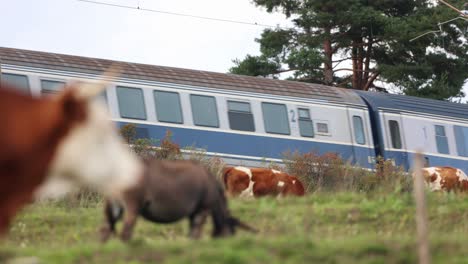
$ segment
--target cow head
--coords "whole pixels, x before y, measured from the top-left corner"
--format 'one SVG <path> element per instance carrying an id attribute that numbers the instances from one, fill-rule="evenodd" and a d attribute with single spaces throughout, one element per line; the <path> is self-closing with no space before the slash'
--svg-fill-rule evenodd
<path id="1" fill-rule="evenodd" d="M 55 179 L 65 180 L 75 184 L 91 187 L 107 195 L 114 196 L 135 185 L 139 180 L 143 171 L 140 162 L 131 152 L 119 136 L 116 128 L 111 120 L 104 104 L 94 98 L 106 89 L 106 83 L 102 82 L 94 84 L 74 84 L 56 98 L 61 108 L 62 122 L 71 125 L 71 127 L 58 145 L 49 173 L 51 182 Z"/>

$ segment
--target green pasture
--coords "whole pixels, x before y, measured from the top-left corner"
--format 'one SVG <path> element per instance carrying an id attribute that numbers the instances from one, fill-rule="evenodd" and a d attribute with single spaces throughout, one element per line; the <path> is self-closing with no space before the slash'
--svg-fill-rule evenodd
<path id="1" fill-rule="evenodd" d="M 126 245 L 114 237 L 106 244 L 98 243 L 98 230 L 103 220 L 102 209 L 99 201 L 77 202 L 62 201 L 37 203 L 29 206 L 16 218 L 7 237 L 0 242 L 0 263 L 25 260 L 42 263 L 237 263 L 413 263 L 417 261 L 416 254 L 414 208 L 413 199 L 410 193 L 372 194 L 345 192 L 332 193 L 312 193 L 303 198 L 230 199 L 230 207 L 233 214 L 259 229 L 258 235 L 240 231 L 234 237 L 223 239 L 210 238 L 211 222 L 206 224 L 204 237 L 198 241 L 188 240 L 188 221 L 167 225 L 155 224 L 139 219 L 132 241 Z M 434 263 L 468 263 L 468 196 L 453 194 L 433 194 L 428 194 L 431 255 Z"/>

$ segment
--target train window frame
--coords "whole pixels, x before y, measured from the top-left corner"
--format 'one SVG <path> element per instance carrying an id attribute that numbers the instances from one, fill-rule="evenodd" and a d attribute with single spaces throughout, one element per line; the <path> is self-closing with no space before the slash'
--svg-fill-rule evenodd
<path id="1" fill-rule="evenodd" d="M 402 149 L 403 147 L 401 135 L 400 126 L 398 121 L 396 120 L 388 120 L 388 124 L 389 128 L 388 127 L 390 139 L 391 141 L 391 145 L 393 149 Z M 396 124 L 396 127 L 393 125 Z M 398 136 L 398 138 L 395 137 Z M 397 130 L 394 129 L 396 128 Z"/>
<path id="2" fill-rule="evenodd" d="M 456 144 L 457 148 L 457 152 L 458 156 L 467 157 L 468 157 L 468 127 L 464 126 L 454 125 L 453 127 L 454 131 Z"/>
<path id="3" fill-rule="evenodd" d="M 193 121 L 194 125 L 198 126 L 205 127 L 219 128 L 220 126 L 218 110 L 216 97 L 214 96 L 198 94 L 190 94 L 190 101 L 192 116 Z M 206 123 L 202 123 L 198 122 L 201 121 L 199 117 L 194 110 L 194 98 L 197 98 L 195 97 L 204 98 L 208 98 L 213 99 L 214 113 L 216 118 L 214 119 L 216 123 L 212 125 Z"/>
<path id="4" fill-rule="evenodd" d="M 315 136 L 314 126 L 313 122 L 311 118 L 310 111 L 308 108 L 300 107 L 297 108 L 298 113 L 298 117 L 299 131 L 301 136 L 304 137 L 314 138 Z M 306 134 L 305 132 L 303 124 L 309 124 L 311 130 L 307 132 L 311 132 L 310 134 Z M 307 112 L 307 115 L 305 116 L 301 116 L 301 111 L 303 111 Z"/>
<path id="5" fill-rule="evenodd" d="M 30 95 L 31 93 L 30 81 L 28 76 L 23 74 L 10 73 L 6 72 L 1 72 L 0 75 L 0 82 L 5 83 L 11 85 L 16 88 L 21 88 L 19 89 L 15 89 L 23 93 Z M 7 75 L 8 76 L 17 78 L 16 77 L 24 78 L 26 86 L 20 84 L 15 81 L 16 82 L 11 82 L 4 80 L 5 76 L 8 79 Z"/>
<path id="6" fill-rule="evenodd" d="M 315 134 L 325 136 L 331 136 L 330 129 L 329 121 L 325 120 L 315 120 L 314 123 L 315 130 Z M 323 125 L 325 125 L 326 129 L 326 133 L 325 131 L 321 131 L 320 128 Z"/>
<path id="7" fill-rule="evenodd" d="M 434 132 L 436 144 L 437 149 L 438 153 L 443 154 L 450 154 L 450 151 L 448 143 L 448 138 L 446 132 L 445 126 L 443 125 L 434 125 Z M 442 134 L 444 135 L 439 134 L 440 131 L 444 132 Z M 440 129 L 441 127 L 442 129 L 441 131 Z M 439 128 L 439 131 L 438 130 L 437 128 Z"/>
<path id="8" fill-rule="evenodd" d="M 65 87 L 67 84 L 68 83 L 64 80 L 54 79 L 44 78 L 40 78 L 40 92 L 41 96 L 46 96 L 55 94 L 59 93 L 62 89 L 53 89 L 44 88 L 44 83 L 56 83 L 58 84 L 54 86 L 57 87 Z"/>
<path id="9" fill-rule="evenodd" d="M 250 132 L 254 132 L 256 131 L 253 113 L 251 109 L 251 105 L 250 102 L 235 100 L 227 100 L 226 105 L 227 103 L 227 109 L 229 126 L 231 130 L 234 130 Z M 248 118 L 246 123 L 239 123 L 243 125 L 247 123 L 248 128 L 236 127 L 238 124 L 231 122 L 235 118 Z M 237 109 L 233 109 L 231 108 L 231 104 L 243 104 L 248 105 L 248 106 L 247 110 Z"/>
<path id="10" fill-rule="evenodd" d="M 183 124 L 184 120 L 182 108 L 180 97 L 180 94 L 177 92 L 158 90 L 153 90 L 153 96 L 156 114 L 157 118 L 159 122 L 170 123 L 179 124 Z M 175 120 L 163 119 L 161 113 L 162 112 L 158 110 L 158 105 L 159 105 L 157 97 L 157 93 L 160 93 L 173 94 L 177 96 L 177 101 L 178 107 L 175 107 L 179 110 L 180 120 Z"/>
<path id="11" fill-rule="evenodd" d="M 144 93 L 142 88 L 131 87 L 127 86 L 121 86 L 119 85 L 115 87 L 116 91 L 117 100 L 119 113 L 122 118 L 134 119 L 139 120 L 147 120 L 147 114 L 145 100 Z M 122 111 L 122 109 L 123 97 L 121 97 L 121 93 L 118 91 L 123 91 L 123 89 L 131 91 L 132 90 L 138 92 L 138 97 L 142 96 L 137 100 L 141 99 L 141 103 L 143 112 L 143 114 L 140 118 L 140 116 L 131 115 L 127 115 L 126 111 Z"/>
<path id="12" fill-rule="evenodd" d="M 352 117 L 353 123 L 354 139 L 357 144 L 361 145 L 365 145 L 366 143 L 366 139 L 365 135 L 363 118 L 361 116 L 357 115 L 353 115 Z M 359 126 L 359 130 L 357 129 L 357 125 Z M 358 137 L 358 135 L 361 135 L 361 137 Z M 362 136 L 362 141 L 361 139 Z"/>
<path id="13" fill-rule="evenodd" d="M 286 104 L 275 103 L 269 102 L 262 102 L 261 106 L 262 108 L 263 121 L 266 134 L 267 133 L 272 134 L 285 135 L 289 135 L 291 134 L 291 130 L 290 128 L 288 112 Z M 287 131 L 272 130 L 271 121 L 279 120 L 277 119 L 279 118 L 283 118 L 282 122 L 287 125 Z M 284 110 L 284 112 L 280 114 L 283 116 L 275 115 L 274 114 L 275 118 L 270 118 L 271 114 L 266 114 L 270 110 L 266 106 L 277 106 L 283 110 L 280 110 L 280 111 Z M 284 127 L 280 129 L 286 128 L 286 127 Z"/>

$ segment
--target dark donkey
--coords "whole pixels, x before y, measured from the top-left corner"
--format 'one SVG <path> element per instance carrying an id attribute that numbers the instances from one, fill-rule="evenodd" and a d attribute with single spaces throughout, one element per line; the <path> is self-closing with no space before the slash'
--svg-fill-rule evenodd
<path id="1" fill-rule="evenodd" d="M 227 202 L 222 186 L 218 180 L 202 166 L 191 161 L 146 160 L 144 176 L 137 186 L 124 194 L 120 201 L 107 199 L 104 208 L 106 220 L 101 230 L 101 238 L 103 242 L 107 240 L 111 234 L 116 232 L 115 227 L 116 222 L 122 218 L 125 209 L 127 214 L 121 235 L 121 240 L 130 240 L 138 214 L 148 220 L 157 223 L 172 223 L 188 216 L 190 223 L 190 237 L 196 239 L 200 237 L 203 226 L 208 215 L 211 214 L 214 226 L 212 236 L 216 237 L 233 235 L 237 227 L 254 232 L 255 230 L 239 220 L 231 216 L 227 206 Z"/>

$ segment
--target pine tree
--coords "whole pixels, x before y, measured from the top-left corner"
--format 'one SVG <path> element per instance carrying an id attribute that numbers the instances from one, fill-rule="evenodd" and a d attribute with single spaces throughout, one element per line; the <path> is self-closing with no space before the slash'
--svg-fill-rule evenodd
<path id="1" fill-rule="evenodd" d="M 284 28 L 266 29 L 256 41 L 260 44 L 261 56 L 248 56 L 243 60 L 234 59 L 235 66 L 230 69 L 230 73 L 258 76 L 277 76 L 283 72 L 293 72 L 291 79 L 301 81 L 365 90 L 374 87 L 378 88 L 376 84 L 377 80 L 397 86 L 406 94 L 444 99 L 454 96 L 460 96 L 463 84 L 468 77 L 468 47 L 466 39 L 468 22 L 460 18 L 440 26 L 443 32 L 434 32 L 413 40 L 417 36 L 429 31 L 438 31 L 438 23 L 457 17 L 457 13 L 443 5 L 437 5 L 431 0 L 253 0 L 257 6 L 265 8 L 267 12 L 280 11 L 293 20 L 294 28 Z M 462 9 L 464 0 L 451 0 L 452 4 Z"/>

